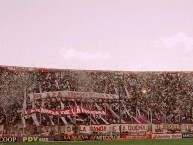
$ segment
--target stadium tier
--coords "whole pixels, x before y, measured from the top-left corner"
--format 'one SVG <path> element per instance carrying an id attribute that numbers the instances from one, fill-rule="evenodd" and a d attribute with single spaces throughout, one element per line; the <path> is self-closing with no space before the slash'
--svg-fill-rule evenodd
<path id="1" fill-rule="evenodd" d="M 118 138 L 123 137 L 128 138 L 180 138 L 190 135 L 185 133 L 193 133 L 193 72 L 132 72 L 110 71 L 95 71 L 73 70 L 50 69 L 34 68 L 10 67 L 0 66 L 0 136 L 4 137 L 9 136 L 14 137 L 20 137 L 62 135 L 66 137 L 63 140 L 73 139 L 74 135 L 82 135 L 82 137 L 89 138 L 83 135 L 89 135 L 90 140 L 93 136 L 100 140 L 111 138 Z"/>

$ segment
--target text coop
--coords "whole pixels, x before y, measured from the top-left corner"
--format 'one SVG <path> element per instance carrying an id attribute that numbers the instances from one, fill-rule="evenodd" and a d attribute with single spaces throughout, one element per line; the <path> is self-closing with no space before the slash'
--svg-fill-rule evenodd
<path id="1" fill-rule="evenodd" d="M 16 142 L 17 138 L 15 137 L 0 137 L 0 142 Z"/>

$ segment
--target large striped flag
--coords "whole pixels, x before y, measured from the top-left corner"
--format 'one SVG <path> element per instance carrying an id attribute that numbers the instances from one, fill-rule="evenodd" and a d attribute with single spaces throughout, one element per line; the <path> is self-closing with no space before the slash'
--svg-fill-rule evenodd
<path id="1" fill-rule="evenodd" d="M 124 80 L 124 88 L 127 95 L 128 100 L 130 97 L 131 99 L 131 96 L 128 91 L 126 86 L 126 82 Z"/>
<path id="2" fill-rule="evenodd" d="M 24 116 L 25 111 L 27 107 L 26 102 L 27 98 L 26 100 L 26 88 L 24 88 L 24 94 L 23 107 L 22 111 L 21 116 L 23 127 L 24 129 L 26 126 L 26 124 Z"/>
<path id="3" fill-rule="evenodd" d="M 66 117 L 61 116 L 60 117 L 66 126 L 68 124 L 65 118 Z M 61 110 L 64 110 L 64 105 L 62 101 L 60 101 L 61 106 Z"/>
<path id="4" fill-rule="evenodd" d="M 33 113 L 31 116 L 34 122 L 38 127 L 39 125 L 39 123 L 37 119 L 36 113 Z M 32 108 L 35 108 L 34 96 L 32 94 L 28 95 L 30 96 L 30 101 L 32 104 Z"/>

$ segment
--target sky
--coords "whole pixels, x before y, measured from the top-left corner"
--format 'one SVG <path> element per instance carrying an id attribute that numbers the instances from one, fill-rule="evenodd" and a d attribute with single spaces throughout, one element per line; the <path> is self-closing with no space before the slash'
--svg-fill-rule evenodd
<path id="1" fill-rule="evenodd" d="M 153 71 L 193 71 L 193 0 L 0 0 L 0 65 L 51 68 L 73 69 L 94 70 Z"/>

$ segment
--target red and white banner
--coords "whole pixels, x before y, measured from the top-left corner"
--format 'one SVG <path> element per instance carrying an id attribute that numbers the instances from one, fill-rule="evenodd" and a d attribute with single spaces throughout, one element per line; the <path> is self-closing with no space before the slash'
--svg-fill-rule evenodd
<path id="1" fill-rule="evenodd" d="M 53 91 L 55 92 L 51 92 L 37 93 L 29 94 L 31 97 L 32 95 L 35 100 L 38 99 L 53 98 L 53 97 L 56 98 L 60 98 L 77 99 L 85 99 L 89 98 L 98 99 L 117 99 L 119 98 L 118 95 L 114 94 L 97 93 L 95 92 L 84 92 L 68 91 Z"/>
<path id="2" fill-rule="evenodd" d="M 37 108 L 25 110 L 25 115 L 27 115 L 35 113 L 44 113 L 54 115 L 73 115 L 81 113 L 96 115 L 107 115 L 105 111 L 103 110 L 89 110 L 84 108 L 80 106 L 76 106 L 72 109 L 60 110 L 51 110 L 43 108 Z"/>

